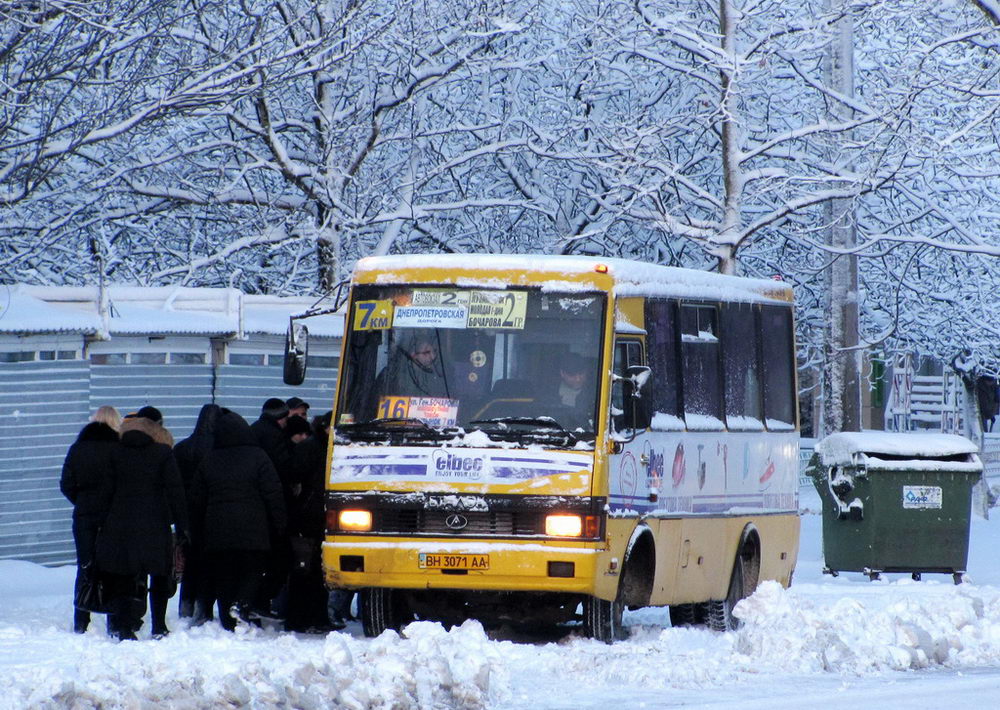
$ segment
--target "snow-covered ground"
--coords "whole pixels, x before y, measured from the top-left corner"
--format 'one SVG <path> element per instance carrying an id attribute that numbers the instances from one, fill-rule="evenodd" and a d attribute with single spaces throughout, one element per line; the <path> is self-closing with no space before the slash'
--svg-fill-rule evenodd
<path id="1" fill-rule="evenodd" d="M 657 708 L 677 705 L 752 708 L 808 707 L 845 708 L 862 703 L 902 708 L 938 708 L 957 701 L 976 707 L 1000 707 L 1000 515 L 972 522 L 968 582 L 955 587 L 949 575 L 926 575 L 919 583 L 899 574 L 874 582 L 859 574 L 823 576 L 819 515 L 807 509 L 802 518 L 802 543 L 794 585 L 788 590 L 766 583 L 738 609 L 745 625 L 737 632 L 721 633 L 689 628 L 670 628 L 665 610 L 643 610 L 628 614 L 631 638 L 612 647 L 574 636 L 553 642 L 520 643 L 490 639 L 475 621 L 449 631 L 425 621 L 369 641 L 354 623 L 345 632 L 316 637 L 245 628 L 229 635 L 214 625 L 186 630 L 171 607 L 172 635 L 161 641 L 148 640 L 148 627 L 141 630 L 139 642 L 114 643 L 106 637 L 100 617 L 85 636 L 70 633 L 73 567 L 50 569 L 24 562 L 0 561 L 0 708 L 273 708 L 517 708 L 522 709 Z"/>

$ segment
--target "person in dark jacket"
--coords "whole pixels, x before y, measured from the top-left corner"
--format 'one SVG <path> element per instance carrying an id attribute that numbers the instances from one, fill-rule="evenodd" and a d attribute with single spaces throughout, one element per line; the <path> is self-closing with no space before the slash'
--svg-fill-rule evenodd
<path id="1" fill-rule="evenodd" d="M 979 375 L 976 379 L 975 384 L 976 396 L 981 419 L 983 432 L 992 432 L 996 416 L 1000 407 L 1000 398 L 998 398 L 998 383 L 995 377 L 988 375 Z"/>
<path id="2" fill-rule="evenodd" d="M 103 488 L 101 505 L 103 521 L 97 540 L 96 555 L 98 566 L 108 580 L 110 593 L 109 633 L 122 640 L 136 638 L 135 633 L 141 626 L 145 607 L 146 579 L 151 576 L 154 588 L 165 584 L 172 571 L 175 529 L 178 537 L 187 538 L 189 527 L 182 481 L 170 446 L 155 441 L 157 425 L 141 416 L 122 421 L 121 441 L 111 453 L 109 482 Z M 162 623 L 165 615 L 153 609 L 153 637 L 165 635 L 168 631 Z M 154 589 L 150 598 L 167 600 L 168 596 Z"/>
<path id="3" fill-rule="evenodd" d="M 250 427 L 259 445 L 266 452 L 280 476 L 286 473 L 289 467 L 291 459 L 291 450 L 288 439 L 284 431 L 290 411 L 284 401 L 276 398 L 270 398 L 263 404 L 260 416 Z"/>
<path id="4" fill-rule="evenodd" d="M 293 466 L 298 494 L 294 500 L 294 511 L 289 520 L 289 532 L 293 542 L 292 549 L 301 551 L 294 556 L 289 583 L 288 610 L 285 627 L 289 631 L 322 633 L 344 627 L 344 623 L 331 623 L 328 612 L 329 594 L 326 589 L 322 571 L 321 544 L 325 535 L 325 479 L 327 451 L 332 412 L 314 418 L 311 436 L 296 445 L 293 451 Z"/>
<path id="5" fill-rule="evenodd" d="M 290 510 L 294 496 L 291 466 L 291 442 L 286 431 L 289 415 L 288 405 L 279 398 L 270 398 L 264 402 L 259 418 L 250 427 L 258 443 L 264 450 L 274 465 L 283 489 L 286 511 Z M 285 534 L 273 539 L 265 568 L 264 577 L 255 606 L 257 615 L 268 617 L 284 617 L 284 601 L 290 567 L 290 541 Z"/>
<path id="6" fill-rule="evenodd" d="M 200 595 L 199 588 L 205 578 L 202 541 L 203 533 L 196 520 L 192 519 L 191 539 L 185 551 L 185 564 L 180 586 L 178 614 L 182 618 L 194 618 L 195 624 L 212 618 L 213 599 Z M 222 409 L 219 405 L 209 403 L 201 408 L 193 433 L 174 447 L 174 453 L 184 486 L 189 509 L 193 506 L 192 491 L 197 468 L 214 446 L 214 436 L 216 421 Z"/>
<path id="7" fill-rule="evenodd" d="M 238 617 L 245 621 L 253 619 L 252 607 L 259 590 L 272 538 L 285 534 L 286 514 L 281 485 L 273 463 L 258 443 L 246 421 L 234 412 L 224 409 L 218 415 L 213 449 L 202 461 L 197 470 L 192 491 L 194 509 L 203 538 L 202 543 L 217 605 L 220 623 L 228 630 L 233 630 L 237 622 L 230 611 L 235 609 Z"/>
<path id="8" fill-rule="evenodd" d="M 84 567 L 93 561 L 97 535 L 101 520 L 101 490 L 109 474 L 111 453 L 119 439 L 118 429 L 121 423 L 121 418 L 115 407 L 103 406 L 97 410 L 69 450 L 63 466 L 60 484 L 61 493 L 74 505 L 72 526 L 77 558 L 77 571 L 74 596 L 78 595 L 83 579 Z M 76 633 L 85 633 L 90 623 L 90 612 L 75 608 L 73 628 Z"/>
<path id="9" fill-rule="evenodd" d="M 166 616 L 169 600 L 177 590 L 177 581 L 172 567 L 168 574 L 160 578 L 154 575 L 149 579 L 149 597 L 153 635 L 158 638 L 166 635 L 169 631 L 166 625 Z M 148 420 L 153 426 L 146 430 L 156 443 L 166 445 L 173 448 L 175 442 L 171 433 L 165 426 L 162 413 L 156 407 L 145 405 L 136 412 L 135 416 Z"/>

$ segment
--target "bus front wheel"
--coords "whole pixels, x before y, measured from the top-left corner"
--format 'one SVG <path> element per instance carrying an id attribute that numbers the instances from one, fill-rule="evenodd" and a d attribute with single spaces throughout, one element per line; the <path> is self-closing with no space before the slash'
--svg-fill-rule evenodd
<path id="1" fill-rule="evenodd" d="M 358 601 L 363 630 L 366 637 L 376 637 L 388 629 L 399 630 L 407 623 L 413 619 L 412 614 L 408 615 L 405 603 L 402 597 L 396 590 L 385 588 L 368 588 L 360 591 Z"/>
<path id="2" fill-rule="evenodd" d="M 623 623 L 623 615 L 624 605 L 619 594 L 613 602 L 594 597 L 586 597 L 583 604 L 585 634 L 590 638 L 609 644 L 625 638 Z"/>

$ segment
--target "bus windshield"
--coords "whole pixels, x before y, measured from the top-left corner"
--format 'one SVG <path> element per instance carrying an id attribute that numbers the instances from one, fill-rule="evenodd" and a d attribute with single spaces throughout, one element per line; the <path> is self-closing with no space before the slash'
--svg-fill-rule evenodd
<path id="1" fill-rule="evenodd" d="M 461 438 L 476 445 L 506 442 L 562 447 L 589 447 L 594 444 L 600 365 L 602 323 L 607 299 L 603 293 L 543 291 L 539 289 L 505 289 L 356 285 L 347 322 L 347 338 L 334 435 L 341 441 L 383 443 L 436 444 Z"/>

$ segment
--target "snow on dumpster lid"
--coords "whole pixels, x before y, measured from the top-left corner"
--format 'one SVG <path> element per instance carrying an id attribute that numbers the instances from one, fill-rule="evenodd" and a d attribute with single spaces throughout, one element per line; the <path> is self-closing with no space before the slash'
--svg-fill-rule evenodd
<path id="1" fill-rule="evenodd" d="M 957 455 L 978 453 L 978 447 L 971 441 L 958 435 L 929 433 L 865 432 L 842 432 L 829 435 L 816 444 L 815 451 L 820 454 L 822 462 L 825 466 L 848 465 L 852 463 L 853 454 L 860 453 L 875 456 L 881 455 L 916 458 L 938 458 Z"/>

